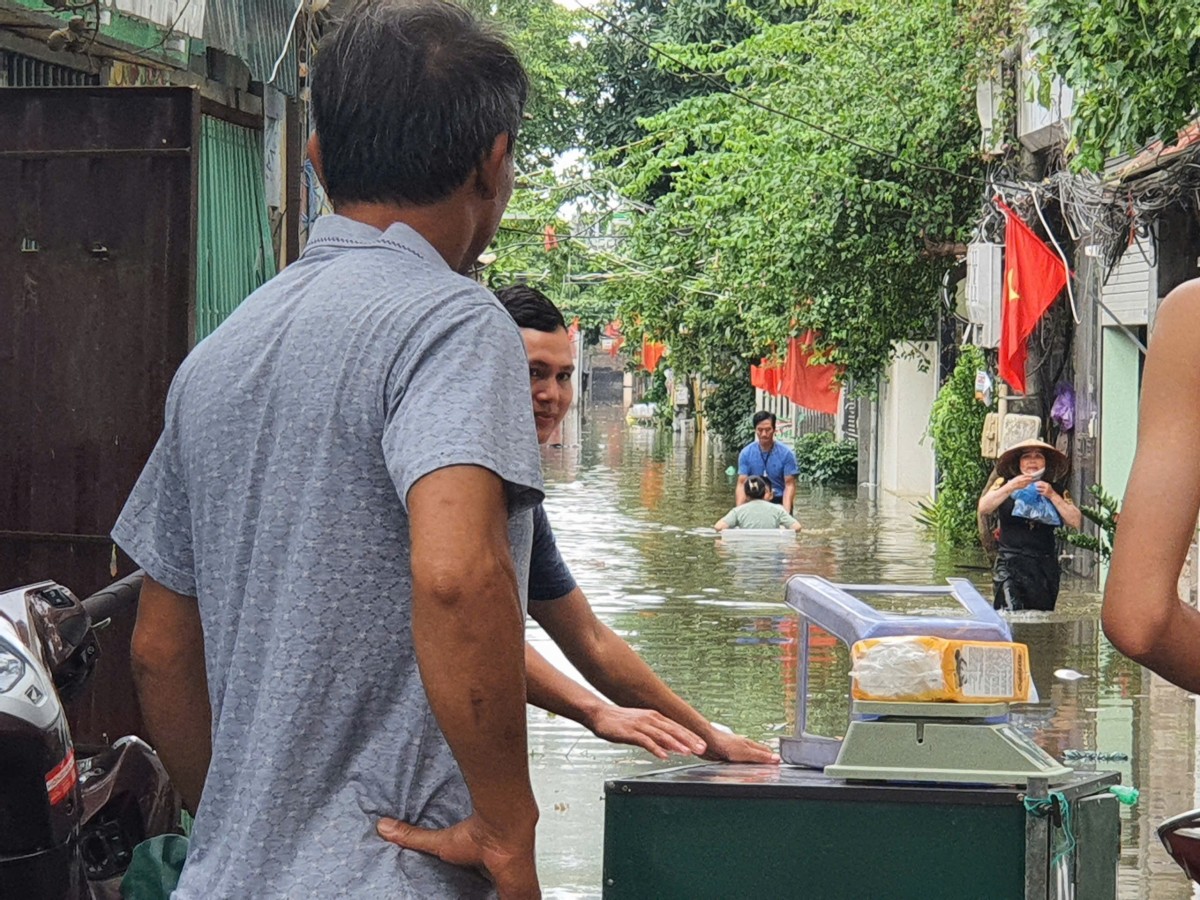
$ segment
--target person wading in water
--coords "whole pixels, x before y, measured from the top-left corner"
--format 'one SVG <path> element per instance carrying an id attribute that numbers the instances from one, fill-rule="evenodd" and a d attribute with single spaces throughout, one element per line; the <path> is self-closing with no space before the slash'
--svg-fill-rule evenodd
<path id="1" fill-rule="evenodd" d="M 1015 445 L 1003 453 L 997 463 L 998 479 L 978 501 L 978 512 L 983 516 L 996 514 L 999 519 L 998 554 L 993 575 L 995 608 L 1053 610 L 1057 602 L 1061 573 L 1057 552 L 1055 531 L 1062 524 L 1078 529 L 1082 518 L 1079 509 L 1053 485 L 1067 473 L 1067 456 L 1041 440 L 1026 440 Z M 1032 503 L 1024 500 L 1029 488 L 1036 492 Z"/>

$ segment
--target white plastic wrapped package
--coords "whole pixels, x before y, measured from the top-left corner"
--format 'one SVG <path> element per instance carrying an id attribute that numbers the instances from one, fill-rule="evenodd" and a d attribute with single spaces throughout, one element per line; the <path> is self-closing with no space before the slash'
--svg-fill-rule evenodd
<path id="1" fill-rule="evenodd" d="M 919 702 L 946 701 L 971 703 L 1025 701 L 1030 697 L 1028 652 L 1025 645 L 1010 642 L 957 640 L 930 636 L 894 636 L 857 641 L 852 648 L 853 697 L 860 700 Z"/>

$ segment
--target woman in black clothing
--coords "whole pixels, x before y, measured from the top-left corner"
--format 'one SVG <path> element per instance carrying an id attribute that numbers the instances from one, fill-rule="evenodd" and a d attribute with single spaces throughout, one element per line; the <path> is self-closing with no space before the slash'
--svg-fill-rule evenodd
<path id="1" fill-rule="evenodd" d="M 995 608 L 1053 610 L 1057 600 L 1061 572 L 1057 557 L 1055 532 L 1056 526 L 1015 514 L 1013 494 L 1032 485 L 1038 494 L 1050 501 L 1065 526 L 1078 529 L 1081 523 L 1081 513 L 1075 505 L 1056 490 L 1054 483 L 1066 474 L 1067 457 L 1050 445 L 1039 440 L 1028 440 L 1016 444 L 1003 453 L 997 463 L 997 473 L 1001 476 L 979 500 L 978 510 L 981 515 L 998 514 L 1000 525 L 997 558 L 993 576 Z"/>

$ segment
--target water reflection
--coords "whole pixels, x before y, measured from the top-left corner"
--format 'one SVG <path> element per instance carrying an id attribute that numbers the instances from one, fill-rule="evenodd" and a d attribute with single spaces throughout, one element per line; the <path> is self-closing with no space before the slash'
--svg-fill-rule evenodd
<path id="1" fill-rule="evenodd" d="M 871 505 L 850 491 L 800 488 L 795 507 L 805 531 L 793 540 L 719 539 L 705 529 L 729 509 L 734 491 L 724 460 L 660 431 L 628 427 L 617 408 L 600 408 L 582 426 L 569 420 L 562 447 L 546 448 L 547 508 L 563 553 L 599 616 L 627 639 L 675 690 L 710 718 L 748 736 L 770 741 L 793 728 L 797 657 L 795 621 L 783 603 L 783 584 L 790 575 L 805 572 L 851 583 L 937 583 L 948 577 L 969 577 L 990 597 L 990 576 L 981 557 L 939 553 L 914 523 L 912 504 L 886 496 Z M 1143 792 L 1139 806 L 1122 810 L 1121 897 L 1177 900 L 1194 894 L 1157 842 L 1153 826 L 1171 814 L 1199 806 L 1194 768 L 1195 705 L 1187 694 L 1151 676 L 1113 651 L 1100 633 L 1096 593 L 1067 579 L 1055 613 L 1015 613 L 1014 638 L 1027 644 L 1041 701 L 1015 709 L 1013 720 L 1056 756 L 1068 750 L 1124 754 L 1127 761 L 1070 761 L 1075 767 L 1115 770 Z M 543 810 L 539 838 L 540 869 L 547 898 L 600 896 L 604 780 L 664 767 L 645 752 L 604 743 L 573 723 L 531 709 L 530 736 L 535 786 Z M 837 735 L 847 722 L 848 651 L 827 635 L 811 635 L 811 730 Z M 529 637 L 560 669 L 575 674 L 540 630 L 531 623 Z M 1066 668 L 1087 676 L 1074 682 L 1055 678 L 1054 671 Z"/>

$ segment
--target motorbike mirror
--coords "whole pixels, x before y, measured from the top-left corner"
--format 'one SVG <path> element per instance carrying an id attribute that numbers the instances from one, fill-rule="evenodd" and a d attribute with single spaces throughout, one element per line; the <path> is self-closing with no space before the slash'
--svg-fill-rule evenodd
<path id="1" fill-rule="evenodd" d="M 1157 833 L 1167 852 L 1192 881 L 1200 882 L 1200 809 L 1196 809 L 1168 819 L 1158 826 Z"/>

